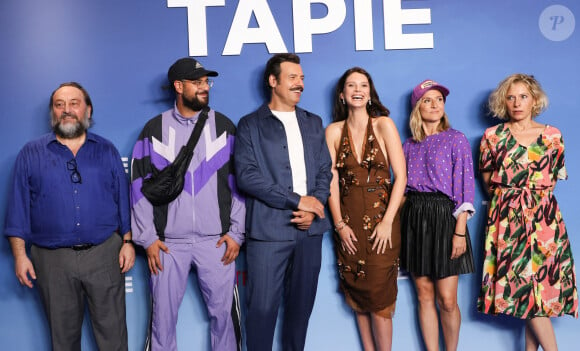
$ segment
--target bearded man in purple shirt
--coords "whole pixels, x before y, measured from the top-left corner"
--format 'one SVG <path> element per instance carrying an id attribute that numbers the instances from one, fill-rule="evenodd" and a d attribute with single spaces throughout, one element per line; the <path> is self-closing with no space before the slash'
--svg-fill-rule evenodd
<path id="1" fill-rule="evenodd" d="M 16 275 L 20 283 L 32 288 L 32 280 L 36 280 L 49 324 L 53 350 L 81 350 L 81 331 L 86 302 L 90 315 L 95 339 L 100 350 L 128 350 L 125 308 L 125 289 L 124 274 L 134 265 L 135 253 L 131 241 L 128 180 L 118 152 L 108 140 L 87 131 L 91 124 L 93 107 L 88 92 L 76 82 L 62 83 L 51 95 L 49 107 L 53 132 L 26 144 L 17 156 L 12 185 L 10 190 L 4 231 L 10 242 L 14 257 Z M 31 243 L 30 259 L 26 252 L 26 243 Z"/>
<path id="2" fill-rule="evenodd" d="M 209 78 L 219 75 L 214 71 L 206 70 L 196 59 L 183 58 L 176 61 L 168 70 L 168 80 L 176 95 L 175 106 L 147 122 L 140 135 L 133 151 L 131 196 L 132 214 L 132 224 L 135 242 L 146 249 L 151 278 L 152 312 L 151 334 L 146 346 L 150 350 L 172 351 L 177 349 L 176 327 L 178 311 L 186 289 L 190 268 L 195 266 L 199 284 L 210 318 L 211 345 L 213 350 L 231 351 L 241 348 L 240 339 L 239 310 L 236 312 L 235 261 L 244 240 L 245 210 L 244 199 L 237 193 L 233 171 L 233 149 L 235 126 L 226 116 L 208 107 L 209 101 L 209 91 L 214 82 Z M 197 123 L 204 123 L 201 115 L 207 113 L 207 117 L 187 171 L 183 189 L 176 199 L 163 205 L 153 205 L 144 194 L 142 187 L 144 181 L 173 162 L 180 150 L 188 141 Z"/>

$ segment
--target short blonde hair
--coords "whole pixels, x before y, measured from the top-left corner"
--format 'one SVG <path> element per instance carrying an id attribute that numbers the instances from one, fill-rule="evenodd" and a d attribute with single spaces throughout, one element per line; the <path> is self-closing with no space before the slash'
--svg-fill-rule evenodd
<path id="1" fill-rule="evenodd" d="M 532 118 L 534 118 L 546 109 L 548 105 L 548 98 L 538 81 L 531 75 L 517 73 L 509 76 L 499 83 L 496 89 L 490 94 L 488 102 L 489 109 L 491 114 L 499 119 L 508 120 L 510 117 L 507 110 L 506 103 L 507 92 L 513 84 L 520 83 L 524 84 L 535 101 L 535 103 L 532 109 Z"/>
<path id="2" fill-rule="evenodd" d="M 425 132 L 423 128 L 423 122 L 422 117 L 420 111 L 420 106 L 423 101 L 422 96 L 415 105 L 410 115 L 409 124 L 413 139 L 418 142 L 425 140 L 426 136 Z M 446 112 L 444 112 L 437 129 L 439 132 L 448 130 L 451 126 Z"/>

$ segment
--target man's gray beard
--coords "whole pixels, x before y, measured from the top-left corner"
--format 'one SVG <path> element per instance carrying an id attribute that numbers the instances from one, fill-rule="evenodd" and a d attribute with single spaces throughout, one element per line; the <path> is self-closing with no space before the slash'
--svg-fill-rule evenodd
<path id="1" fill-rule="evenodd" d="M 60 119 L 57 123 L 52 122 L 52 128 L 55 134 L 60 137 L 64 139 L 73 139 L 81 136 L 87 131 L 90 126 L 90 119 L 86 116 L 81 122 L 77 119 L 75 123 L 69 123 L 63 124 Z"/>

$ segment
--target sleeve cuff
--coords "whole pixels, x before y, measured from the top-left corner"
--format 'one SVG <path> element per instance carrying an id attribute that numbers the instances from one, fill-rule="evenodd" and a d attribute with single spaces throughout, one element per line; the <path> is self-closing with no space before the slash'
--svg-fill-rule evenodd
<path id="1" fill-rule="evenodd" d="M 292 208 L 293 210 L 297 210 L 301 197 L 300 195 L 294 192 L 290 193 L 289 194 L 287 200 L 288 207 Z"/>
<path id="2" fill-rule="evenodd" d="M 243 233 L 234 233 L 230 231 L 227 234 L 239 245 L 241 246 L 244 242 L 245 241 L 245 237 Z"/>
<path id="3" fill-rule="evenodd" d="M 453 213 L 453 217 L 457 218 L 461 213 L 466 212 L 468 213 L 467 219 L 470 219 L 475 213 L 476 212 L 474 206 L 470 203 L 467 202 L 463 203 L 458 207 L 456 209 Z"/>

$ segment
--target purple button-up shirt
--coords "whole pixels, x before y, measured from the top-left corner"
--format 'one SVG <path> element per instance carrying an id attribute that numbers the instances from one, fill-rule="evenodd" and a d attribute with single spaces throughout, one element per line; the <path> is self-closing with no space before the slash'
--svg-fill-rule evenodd
<path id="1" fill-rule="evenodd" d="M 123 235 L 130 230 L 129 193 L 128 178 L 124 170 L 119 153 L 111 142 L 95 134 L 87 133 L 86 140 L 75 157 L 68 147 L 58 142 L 54 133 L 50 133 L 25 145 L 18 155 L 14 170 L 13 182 L 8 192 L 8 202 L 4 232 L 6 236 L 18 237 L 39 246 L 50 248 L 67 247 L 80 244 L 101 244 L 116 231 Z"/>
<path id="2" fill-rule="evenodd" d="M 421 142 L 417 142 L 410 138 L 404 142 L 403 147 L 407 165 L 407 191 L 432 192 L 440 192 L 448 196 L 455 203 L 454 217 L 467 210 L 469 219 L 475 212 L 474 205 L 474 175 L 472 157 L 470 145 L 464 134 L 454 129 L 449 129 L 434 135 L 428 136 Z"/>

